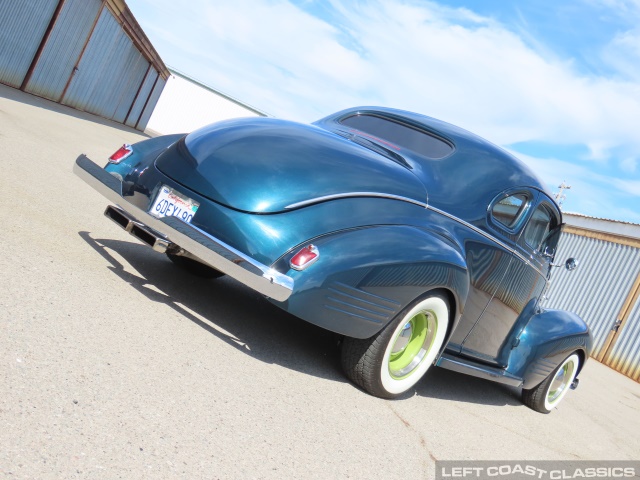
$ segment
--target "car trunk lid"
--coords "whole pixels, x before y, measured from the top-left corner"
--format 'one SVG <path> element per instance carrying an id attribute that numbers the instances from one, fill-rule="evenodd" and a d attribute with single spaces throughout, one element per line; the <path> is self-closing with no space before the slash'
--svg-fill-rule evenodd
<path id="1" fill-rule="evenodd" d="M 264 214 L 281 212 L 319 201 L 342 196 L 387 196 L 405 198 L 416 203 L 427 203 L 427 194 L 424 186 L 408 167 L 386 156 L 318 127 L 269 118 L 253 118 L 220 122 L 195 131 L 170 147 L 157 158 L 156 165 L 161 172 L 190 189 L 214 201 L 241 211 Z"/>

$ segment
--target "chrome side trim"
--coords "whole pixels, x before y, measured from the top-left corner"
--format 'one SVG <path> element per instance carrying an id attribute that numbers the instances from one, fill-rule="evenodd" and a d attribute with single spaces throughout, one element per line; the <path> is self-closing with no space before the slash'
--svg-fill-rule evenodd
<path id="1" fill-rule="evenodd" d="M 422 202 L 409 198 L 397 195 L 375 192 L 348 192 L 350 193 L 345 193 L 322 196 L 299 202 L 286 206 L 285 209 L 293 209 L 302 207 L 316 203 L 344 198 L 365 197 L 371 197 L 384 198 L 398 200 L 414 204 L 422 207 L 427 208 L 427 203 Z"/>
<path id="2" fill-rule="evenodd" d="M 526 257 L 516 250 L 490 234 L 467 222 L 457 217 L 430 205 L 426 207 L 434 212 L 442 215 L 463 225 L 505 249 L 507 251 L 514 255 L 531 267 L 543 277 L 546 278 L 546 275 Z"/>
<path id="3" fill-rule="evenodd" d="M 80 155 L 74 164 L 73 172 L 88 184 L 143 225 L 154 230 L 218 270 L 232 277 L 260 293 L 279 301 L 286 301 L 292 293 L 294 283 L 292 279 L 255 260 L 202 230 L 175 217 L 157 218 L 127 201 L 122 195 L 122 182 L 97 165 L 84 155 Z"/>
<path id="4" fill-rule="evenodd" d="M 518 387 L 523 385 L 523 379 L 510 373 L 505 370 L 476 363 L 469 360 L 458 358 L 444 352 L 441 357 L 437 360 L 436 365 L 446 369 L 473 376 L 490 380 L 496 382 Z"/>

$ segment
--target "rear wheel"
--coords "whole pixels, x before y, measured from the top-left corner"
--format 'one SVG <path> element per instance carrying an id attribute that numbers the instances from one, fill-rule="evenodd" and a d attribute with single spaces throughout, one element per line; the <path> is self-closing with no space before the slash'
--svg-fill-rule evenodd
<path id="1" fill-rule="evenodd" d="M 449 322 L 449 306 L 445 297 L 438 294 L 434 294 L 426 298 L 417 301 L 402 311 L 379 333 L 368 339 L 345 338 L 342 345 L 341 358 L 344 371 L 352 381 L 373 395 L 384 398 L 393 398 L 405 392 L 415 385 L 424 376 L 443 346 Z"/>
<path id="2" fill-rule="evenodd" d="M 211 279 L 220 277 L 225 274 L 207 265 L 185 256 L 166 253 L 167 257 L 175 264 L 181 268 L 196 276 L 203 278 Z"/>
<path id="3" fill-rule="evenodd" d="M 577 353 L 573 353 L 568 357 L 542 382 L 537 386 L 531 389 L 524 389 L 522 395 L 523 403 L 534 410 L 547 414 L 560 403 L 570 388 L 577 375 L 580 364 L 580 358 Z"/>

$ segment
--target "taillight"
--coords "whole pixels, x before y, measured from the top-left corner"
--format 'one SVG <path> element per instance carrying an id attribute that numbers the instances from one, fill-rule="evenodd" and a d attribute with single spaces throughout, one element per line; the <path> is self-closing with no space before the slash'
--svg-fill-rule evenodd
<path id="1" fill-rule="evenodd" d="M 114 164 L 118 164 L 130 156 L 133 152 L 132 146 L 128 144 L 124 144 L 123 146 L 119 148 L 116 152 L 109 157 L 108 161 Z"/>
<path id="2" fill-rule="evenodd" d="M 291 268 L 298 270 L 303 270 L 311 265 L 317 261 L 319 257 L 319 251 L 316 246 L 312 245 L 308 245 L 300 250 L 291 258 L 290 263 Z"/>

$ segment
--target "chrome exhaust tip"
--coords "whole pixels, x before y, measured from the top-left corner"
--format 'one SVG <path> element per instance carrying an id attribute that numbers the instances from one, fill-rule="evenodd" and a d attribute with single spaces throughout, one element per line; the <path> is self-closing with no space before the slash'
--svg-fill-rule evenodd
<path id="1" fill-rule="evenodd" d="M 104 211 L 104 215 L 125 230 L 125 231 L 130 232 L 131 227 L 134 221 L 134 219 L 128 215 L 123 211 L 117 208 L 112 206 L 108 206 Z"/>
<path id="2" fill-rule="evenodd" d="M 142 224 L 122 210 L 114 206 L 108 206 L 105 211 L 104 215 L 140 241 L 149 246 L 155 251 L 161 253 L 166 253 L 167 249 L 173 246 L 174 244 L 154 231 Z"/>

